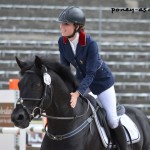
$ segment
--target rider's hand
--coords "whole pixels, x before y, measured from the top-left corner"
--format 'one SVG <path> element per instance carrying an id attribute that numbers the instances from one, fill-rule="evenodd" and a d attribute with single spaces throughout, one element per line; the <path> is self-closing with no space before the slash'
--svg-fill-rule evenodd
<path id="1" fill-rule="evenodd" d="M 76 92 L 74 92 L 70 93 L 71 97 L 70 104 L 72 108 L 75 108 L 77 101 L 78 98 L 80 94 L 77 90 Z"/>

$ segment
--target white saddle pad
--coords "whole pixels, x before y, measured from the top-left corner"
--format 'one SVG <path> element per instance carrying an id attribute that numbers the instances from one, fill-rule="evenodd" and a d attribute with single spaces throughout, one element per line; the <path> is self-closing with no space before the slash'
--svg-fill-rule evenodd
<path id="1" fill-rule="evenodd" d="M 122 124 L 128 131 L 130 135 L 132 142 L 133 143 L 137 143 L 140 139 L 140 133 L 136 125 L 130 118 L 128 115 L 124 114 L 125 115 L 122 115 L 120 119 Z M 127 141 L 130 145 L 130 140 L 128 135 L 126 132 Z"/>
<path id="2" fill-rule="evenodd" d="M 125 126 L 125 127 L 128 131 L 130 135 L 132 142 L 133 143 L 135 143 L 139 141 L 140 139 L 140 133 L 135 123 L 125 114 L 121 116 L 120 115 L 120 119 L 123 126 Z M 93 112 L 94 113 L 95 113 L 94 118 L 95 118 L 95 122 L 97 126 L 99 133 L 101 139 L 105 147 L 107 147 L 109 143 L 109 142 L 108 138 L 104 129 L 100 124 L 98 119 L 97 114 L 96 114 L 92 105 L 90 105 Z M 128 144 L 130 144 L 130 139 L 126 131 L 125 131 L 127 139 Z M 111 142 L 110 145 L 112 144 Z"/>

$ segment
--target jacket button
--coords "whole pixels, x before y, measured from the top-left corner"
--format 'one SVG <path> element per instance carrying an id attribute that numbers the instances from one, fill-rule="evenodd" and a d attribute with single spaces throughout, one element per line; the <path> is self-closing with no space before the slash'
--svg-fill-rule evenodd
<path id="1" fill-rule="evenodd" d="M 80 60 L 80 63 L 83 64 L 83 62 L 84 61 Z"/>

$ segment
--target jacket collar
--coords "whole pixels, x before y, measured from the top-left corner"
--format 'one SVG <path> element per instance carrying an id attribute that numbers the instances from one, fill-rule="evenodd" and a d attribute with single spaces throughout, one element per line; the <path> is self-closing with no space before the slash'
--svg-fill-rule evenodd
<path id="1" fill-rule="evenodd" d="M 86 46 L 86 36 L 85 32 L 81 31 L 79 33 L 79 44 L 82 46 Z M 63 37 L 63 42 L 65 45 L 68 41 L 69 42 L 67 37 Z"/>

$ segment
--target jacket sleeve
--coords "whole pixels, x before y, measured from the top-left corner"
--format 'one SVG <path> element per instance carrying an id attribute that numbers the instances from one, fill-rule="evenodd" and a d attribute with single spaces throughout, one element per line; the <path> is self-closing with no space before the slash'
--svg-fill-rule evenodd
<path id="1" fill-rule="evenodd" d="M 78 89 L 77 89 L 80 94 L 83 95 L 85 93 L 86 89 L 88 89 L 92 82 L 95 76 L 96 72 L 98 68 L 98 61 L 97 61 L 99 58 L 98 47 L 96 43 L 97 42 L 92 41 L 94 42 L 91 42 L 87 50 L 88 51 L 87 54 L 87 59 L 86 70 L 86 74 L 82 81 L 81 82 Z"/>

